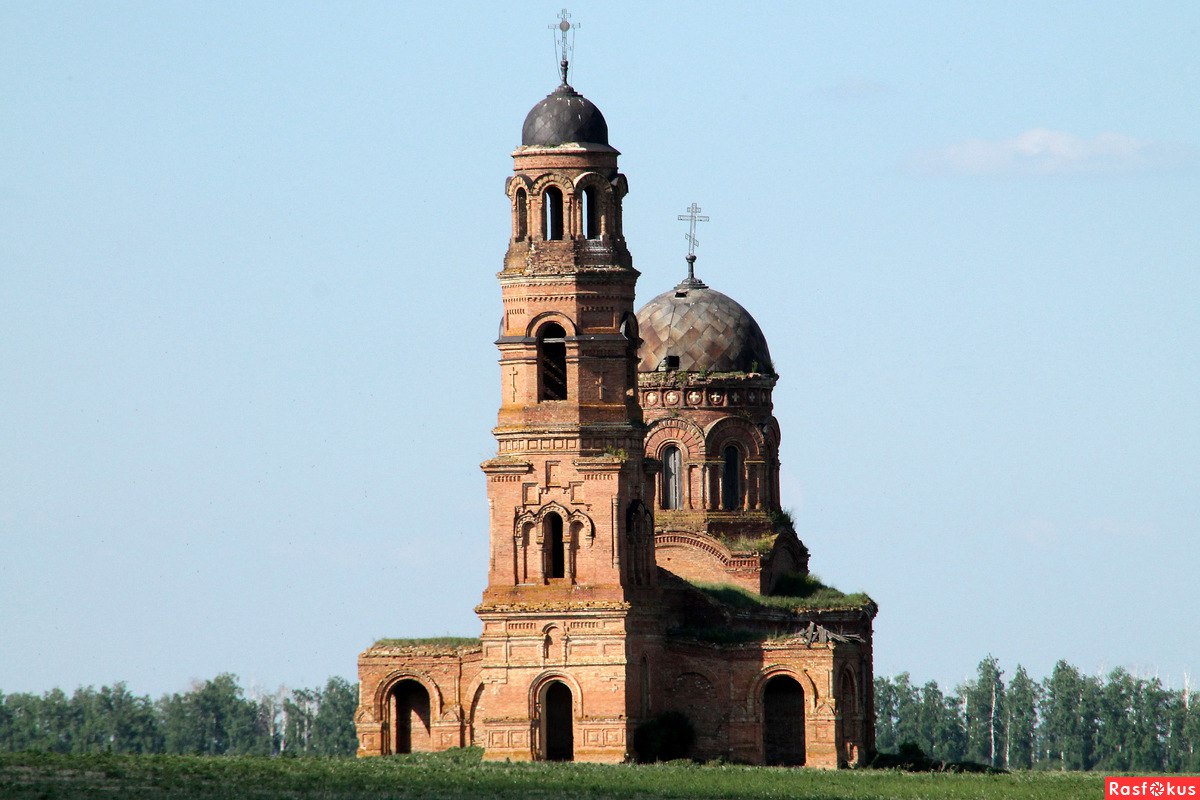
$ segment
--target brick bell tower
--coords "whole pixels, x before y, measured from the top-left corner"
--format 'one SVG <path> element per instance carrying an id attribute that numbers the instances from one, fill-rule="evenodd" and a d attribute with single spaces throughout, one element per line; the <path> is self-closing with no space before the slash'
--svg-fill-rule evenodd
<path id="1" fill-rule="evenodd" d="M 644 456 L 645 429 L 637 395 L 638 329 L 633 306 L 636 272 L 623 237 L 621 203 L 628 190 L 601 111 L 568 84 L 566 59 L 561 61 L 562 83 L 527 114 L 506 192 L 511 205 L 512 235 L 499 278 L 503 307 L 498 340 L 501 405 L 495 430 L 499 454 L 484 463 L 490 518 L 489 580 L 477 612 L 483 622 L 480 680 L 475 690 L 473 727 L 487 759 L 624 761 L 648 691 L 645 650 L 653 645 L 643 599 L 654 582 L 653 520 L 648 501 L 653 475 Z"/>

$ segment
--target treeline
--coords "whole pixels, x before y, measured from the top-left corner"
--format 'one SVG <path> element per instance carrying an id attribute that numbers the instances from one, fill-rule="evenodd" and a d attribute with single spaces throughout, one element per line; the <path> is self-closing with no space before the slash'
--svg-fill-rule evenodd
<path id="1" fill-rule="evenodd" d="M 338 677 L 330 678 L 322 689 L 282 689 L 270 694 L 257 693 L 248 697 L 233 674 L 223 674 L 194 686 L 190 692 L 165 695 L 157 701 L 131 693 L 123 682 L 100 688 L 78 688 L 70 697 L 59 688 L 42 694 L 0 694 L 0 751 L 34 750 L 79 754 L 95 753 L 309 755 L 354 755 L 357 745 L 353 717 L 357 702 L 357 687 Z"/>
<path id="2" fill-rule="evenodd" d="M 1108 772 L 1200 772 L 1200 694 L 1165 688 L 1158 678 L 1139 678 L 1118 667 L 1103 678 L 1086 675 L 1064 661 L 1059 661 L 1049 677 L 1037 682 L 1019 665 L 1007 684 L 994 656 L 980 661 L 976 678 L 945 694 L 934 681 L 915 686 L 908 673 L 875 679 L 877 750 L 894 753 L 911 742 L 935 760 L 947 762 L 974 761 L 1000 768 L 1058 770 L 1102 770 Z"/>

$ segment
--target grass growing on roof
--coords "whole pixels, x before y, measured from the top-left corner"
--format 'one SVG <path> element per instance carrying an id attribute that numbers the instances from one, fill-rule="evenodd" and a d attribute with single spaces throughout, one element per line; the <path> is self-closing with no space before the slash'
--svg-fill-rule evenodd
<path id="1" fill-rule="evenodd" d="M 402 648 L 409 647 L 441 648 L 452 649 L 475 646 L 480 646 L 481 640 L 477 637 L 460 637 L 445 636 L 441 637 L 407 638 L 380 638 L 372 646 L 377 648 L 388 647 Z"/>
<path id="2" fill-rule="evenodd" d="M 833 610 L 859 608 L 872 602 L 868 595 L 861 593 L 847 594 L 823 584 L 816 575 L 785 575 L 776 588 L 777 594 L 762 596 L 735 585 L 699 582 L 691 584 L 710 597 L 731 608 L 742 610 L 756 610 L 766 608 L 785 610 L 811 610 L 824 609 Z"/>

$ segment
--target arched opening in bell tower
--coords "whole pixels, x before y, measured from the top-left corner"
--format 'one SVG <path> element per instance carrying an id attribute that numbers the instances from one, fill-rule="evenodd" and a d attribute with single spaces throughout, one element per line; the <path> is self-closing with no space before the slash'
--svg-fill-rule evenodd
<path id="1" fill-rule="evenodd" d="M 562 326 L 555 323 L 548 323 L 541 328 L 538 334 L 538 366 L 539 376 L 538 397 L 539 401 L 554 400 L 567 400 L 567 388 L 565 332 Z"/>
<path id="2" fill-rule="evenodd" d="M 582 191 L 582 200 L 583 228 L 586 238 L 590 240 L 599 239 L 601 235 L 601 210 L 597 190 L 592 186 L 587 186 Z"/>
<path id="3" fill-rule="evenodd" d="M 546 557 L 547 561 L 546 576 L 550 579 L 560 579 L 565 577 L 566 557 L 562 517 L 552 512 L 545 516 L 543 534 L 547 552 Z"/>
<path id="4" fill-rule="evenodd" d="M 542 238 L 547 241 L 564 239 L 564 210 L 563 195 L 560 189 L 552 186 L 546 188 L 543 194 L 542 207 Z"/>
<path id="5" fill-rule="evenodd" d="M 517 189 L 515 202 L 516 206 L 515 211 L 515 239 L 519 241 L 528 238 L 528 197 L 524 188 Z"/>

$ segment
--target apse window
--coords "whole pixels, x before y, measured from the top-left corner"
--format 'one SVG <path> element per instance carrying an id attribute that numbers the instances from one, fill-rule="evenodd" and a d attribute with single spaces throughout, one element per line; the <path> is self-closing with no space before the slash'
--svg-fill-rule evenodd
<path id="1" fill-rule="evenodd" d="M 723 454 L 722 477 L 722 508 L 726 511 L 738 510 L 741 506 L 741 454 L 737 446 L 729 445 L 724 448 Z"/>
<path id="2" fill-rule="evenodd" d="M 662 492 L 662 507 L 669 510 L 678 509 L 682 507 L 682 461 L 680 448 L 673 446 L 668 446 L 663 453 Z"/>

